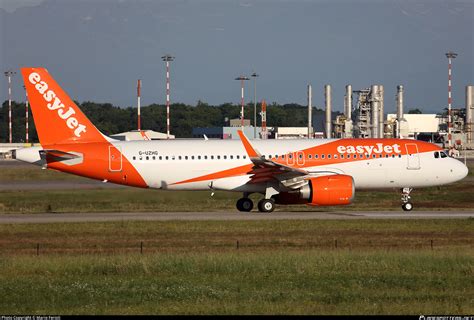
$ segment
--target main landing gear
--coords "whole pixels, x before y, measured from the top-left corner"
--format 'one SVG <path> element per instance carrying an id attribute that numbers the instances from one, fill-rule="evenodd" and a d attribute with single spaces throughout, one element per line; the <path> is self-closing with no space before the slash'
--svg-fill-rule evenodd
<path id="1" fill-rule="evenodd" d="M 263 213 L 270 213 L 274 211 L 275 207 L 275 200 L 271 197 L 279 192 L 272 187 L 266 188 L 265 198 L 259 201 L 257 206 L 259 211 Z M 237 201 L 236 206 L 239 211 L 246 212 L 250 212 L 253 208 L 253 202 L 249 197 L 250 193 L 244 193 L 242 198 Z"/>
<path id="2" fill-rule="evenodd" d="M 272 199 L 261 199 L 258 203 L 258 208 L 260 212 L 269 213 L 273 212 L 275 208 L 275 201 Z"/>
<path id="3" fill-rule="evenodd" d="M 250 212 L 253 208 L 253 201 L 246 196 L 244 194 L 244 197 L 238 200 L 236 204 L 237 209 L 240 211 L 246 212 Z"/>
<path id="4" fill-rule="evenodd" d="M 258 203 L 257 207 L 260 212 L 269 213 L 271 213 L 275 208 L 275 201 L 272 199 L 261 199 Z M 253 208 L 254 205 L 252 200 L 244 196 L 244 197 L 239 199 L 236 204 L 237 209 L 242 212 L 250 212 Z"/>
<path id="5" fill-rule="evenodd" d="M 410 203 L 411 196 L 410 198 L 410 192 L 414 189 L 412 188 L 403 188 L 402 191 L 401 202 L 402 200 L 402 209 L 405 211 L 410 211 L 413 209 L 413 205 L 411 201 Z"/>

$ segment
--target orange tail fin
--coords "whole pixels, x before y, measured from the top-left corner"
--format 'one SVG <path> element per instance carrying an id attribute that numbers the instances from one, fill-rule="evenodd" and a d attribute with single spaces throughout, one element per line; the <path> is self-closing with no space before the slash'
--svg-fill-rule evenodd
<path id="1" fill-rule="evenodd" d="M 104 137 L 99 131 L 82 112 L 79 108 L 59 86 L 45 68 L 22 68 L 21 71 L 31 107 L 39 140 L 42 145 L 50 145 L 63 143 L 80 142 L 95 142 L 104 141 Z"/>

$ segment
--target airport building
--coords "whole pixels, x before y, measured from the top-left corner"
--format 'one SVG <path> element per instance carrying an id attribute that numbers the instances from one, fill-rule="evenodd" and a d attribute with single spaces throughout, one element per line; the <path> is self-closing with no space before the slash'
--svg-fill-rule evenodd
<path id="1" fill-rule="evenodd" d="M 157 132 L 152 130 L 133 130 L 131 131 L 125 132 L 112 135 L 109 137 L 122 141 L 147 140 L 158 140 L 171 139 L 175 139 L 175 136 L 170 134 L 168 139 L 168 137 L 166 133 Z"/>
<path id="2" fill-rule="evenodd" d="M 236 127 L 230 126 L 225 127 L 198 127 L 192 129 L 192 138 L 202 138 L 205 136 L 210 139 L 239 139 L 238 130 L 241 130 L 243 128 L 240 126 Z M 253 126 L 244 126 L 243 129 L 244 134 L 250 139 L 260 139 L 261 127 L 254 128 L 256 129 L 256 138 L 254 134 L 255 131 Z"/>
<path id="3" fill-rule="evenodd" d="M 11 159 L 12 155 L 11 151 L 16 150 L 22 148 L 34 146 L 39 146 L 39 144 L 23 143 L 0 143 L 0 159 Z"/>
<path id="4" fill-rule="evenodd" d="M 192 134 L 194 138 L 203 138 L 205 136 L 210 139 L 239 139 L 237 131 L 242 130 L 242 127 L 203 127 L 193 128 Z M 299 139 L 308 137 L 308 127 L 267 127 L 267 139 Z M 243 129 L 244 134 L 250 139 L 262 139 L 262 132 L 261 127 L 256 127 L 256 134 L 253 126 L 245 126 Z M 315 132 L 312 137 L 319 138 L 323 138 L 323 132 Z"/>
<path id="5" fill-rule="evenodd" d="M 435 114 L 405 114 L 404 117 L 406 124 L 400 134 L 401 138 L 417 139 L 417 135 L 424 134 L 434 135 L 439 133 L 441 122 L 442 124 L 442 119 L 439 115 Z M 397 114 L 388 114 L 386 119 L 385 127 L 385 131 L 387 136 L 393 136 L 393 128 L 395 128 L 397 124 Z"/>

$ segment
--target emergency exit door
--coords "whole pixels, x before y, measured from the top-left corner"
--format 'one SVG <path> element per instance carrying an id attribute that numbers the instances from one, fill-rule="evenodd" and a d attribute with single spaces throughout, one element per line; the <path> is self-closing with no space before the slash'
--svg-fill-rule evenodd
<path id="1" fill-rule="evenodd" d="M 407 169 L 412 170 L 416 170 L 420 169 L 420 160 L 418 150 L 418 148 L 416 144 L 406 144 L 405 146 L 407 154 Z"/>
<path id="2" fill-rule="evenodd" d="M 122 158 L 121 147 L 119 147 L 109 146 L 109 171 L 114 172 L 118 172 L 122 171 Z"/>

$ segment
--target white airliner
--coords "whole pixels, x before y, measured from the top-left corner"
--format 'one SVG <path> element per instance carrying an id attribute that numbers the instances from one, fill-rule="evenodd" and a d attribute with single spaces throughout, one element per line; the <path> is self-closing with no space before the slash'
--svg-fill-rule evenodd
<path id="1" fill-rule="evenodd" d="M 348 205 L 353 201 L 356 189 L 400 188 L 402 192 L 402 208 L 406 211 L 411 211 L 414 205 L 410 201 L 410 193 L 413 188 L 444 185 L 461 180 L 467 175 L 468 169 L 463 163 L 446 155 L 444 151 L 436 145 L 416 140 L 384 139 L 249 140 L 239 131 L 240 140 L 173 140 L 151 141 L 117 141 L 100 133 L 44 68 L 23 68 L 22 73 L 41 146 L 17 150 L 14 155 L 16 159 L 52 169 L 113 183 L 137 187 L 170 190 L 222 190 L 240 192 L 244 196 L 236 202 L 239 211 L 252 211 L 253 203 L 249 196 L 252 192 L 262 194 L 263 198 L 257 203 L 260 212 L 272 212 L 277 204 L 305 204 L 317 206 Z"/>

